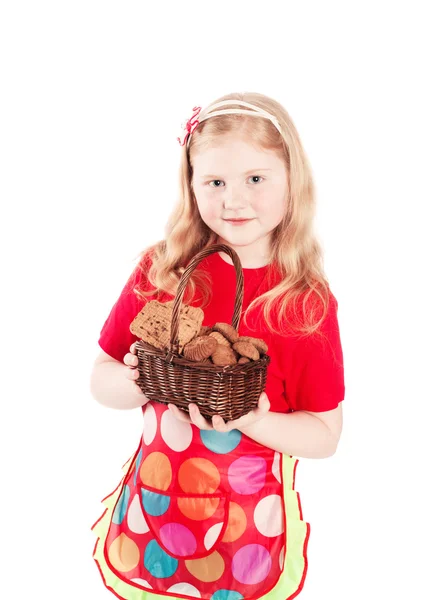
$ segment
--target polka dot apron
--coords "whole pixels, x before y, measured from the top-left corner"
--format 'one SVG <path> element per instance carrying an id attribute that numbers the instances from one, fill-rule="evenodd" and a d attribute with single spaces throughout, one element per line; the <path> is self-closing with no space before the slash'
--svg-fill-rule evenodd
<path id="1" fill-rule="evenodd" d="M 238 600 L 245 599 L 284 600 L 295 597 L 302 589 L 307 569 L 306 553 L 310 527 L 302 518 L 299 494 L 294 489 L 294 475 L 297 459 L 274 451 L 258 443 L 236 430 L 225 433 L 201 430 L 193 425 L 176 420 L 166 406 L 155 402 L 144 405 L 144 430 L 138 449 L 124 467 L 124 475 L 117 489 L 103 500 L 106 510 L 92 528 L 97 537 L 94 556 L 105 584 L 117 597 L 132 600 L 170 599 Z"/>

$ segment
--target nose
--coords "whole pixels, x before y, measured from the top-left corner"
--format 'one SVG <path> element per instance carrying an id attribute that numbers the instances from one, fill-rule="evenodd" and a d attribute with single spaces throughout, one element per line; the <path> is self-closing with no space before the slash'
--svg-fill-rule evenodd
<path id="1" fill-rule="evenodd" d="M 223 196 L 224 209 L 236 210 L 242 208 L 246 207 L 248 202 L 245 196 L 245 192 L 237 187 L 228 186 L 226 191 Z"/>

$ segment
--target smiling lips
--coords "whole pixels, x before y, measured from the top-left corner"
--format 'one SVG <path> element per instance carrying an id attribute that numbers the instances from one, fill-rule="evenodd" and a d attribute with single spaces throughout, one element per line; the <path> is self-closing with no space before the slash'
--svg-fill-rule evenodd
<path id="1" fill-rule="evenodd" d="M 231 223 L 230 224 L 235 226 L 238 225 L 242 225 L 254 219 L 224 219 L 227 223 Z"/>

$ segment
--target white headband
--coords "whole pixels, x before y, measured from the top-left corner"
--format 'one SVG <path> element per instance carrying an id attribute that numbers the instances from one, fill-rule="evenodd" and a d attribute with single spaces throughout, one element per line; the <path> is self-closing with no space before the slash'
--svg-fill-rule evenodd
<path id="1" fill-rule="evenodd" d="M 276 118 L 266 111 L 259 107 L 246 102 L 232 99 L 216 103 L 203 111 L 200 107 L 194 107 L 192 116 L 182 126 L 182 136 L 177 139 L 182 147 L 185 143 L 189 144 L 192 133 L 201 122 L 211 117 L 226 114 L 242 114 L 250 116 L 268 118 L 282 135 L 280 126 Z M 214 110 L 231 104 L 237 104 L 254 110 L 246 110 L 233 108 L 220 110 Z"/>

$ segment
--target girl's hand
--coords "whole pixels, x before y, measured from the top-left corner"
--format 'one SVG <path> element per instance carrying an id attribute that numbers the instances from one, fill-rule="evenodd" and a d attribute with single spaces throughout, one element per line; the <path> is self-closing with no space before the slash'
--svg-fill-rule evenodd
<path id="1" fill-rule="evenodd" d="M 259 398 L 258 407 L 240 418 L 230 421 L 226 424 L 221 416 L 215 415 L 212 419 L 212 425 L 201 415 L 197 405 L 193 403 L 189 405 L 189 415 L 172 404 L 168 405 L 171 414 L 179 420 L 196 425 L 199 429 L 214 430 L 221 432 L 228 432 L 234 429 L 238 429 L 246 427 L 259 420 L 265 417 L 270 408 L 270 401 L 264 391 Z"/>
<path id="2" fill-rule="evenodd" d="M 124 364 L 129 367 L 126 371 L 126 377 L 134 383 L 132 383 L 134 390 L 138 393 L 143 394 L 143 392 L 139 386 L 134 382 L 139 378 L 140 374 L 136 367 L 138 364 L 138 359 L 135 348 L 135 342 L 130 347 L 130 352 L 125 355 L 123 360 Z"/>

